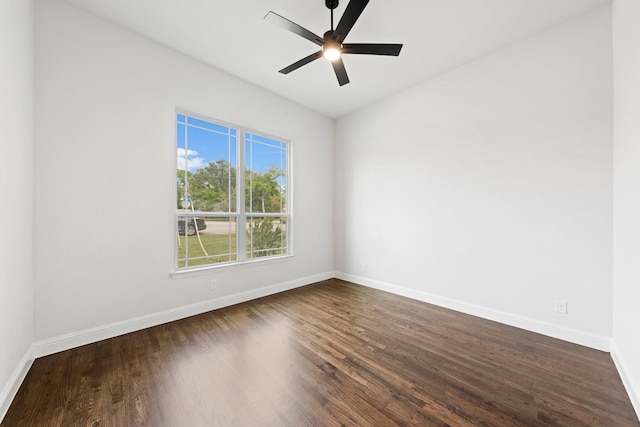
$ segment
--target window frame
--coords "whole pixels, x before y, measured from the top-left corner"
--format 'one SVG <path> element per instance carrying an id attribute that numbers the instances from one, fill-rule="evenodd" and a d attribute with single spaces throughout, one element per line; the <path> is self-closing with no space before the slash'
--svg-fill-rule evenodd
<path id="1" fill-rule="evenodd" d="M 188 118 L 191 118 L 235 130 L 236 181 L 235 212 L 230 205 L 227 212 L 196 211 L 192 212 L 182 210 L 174 204 L 178 199 L 178 190 L 174 180 L 173 189 L 174 211 L 173 215 L 174 251 L 173 269 L 170 274 L 174 278 L 203 274 L 216 270 L 231 269 L 266 263 L 281 262 L 294 256 L 293 248 L 292 181 L 292 145 L 290 140 L 250 128 L 209 117 L 182 109 L 176 109 L 174 115 L 174 165 L 177 165 L 179 144 L 178 134 L 179 116 L 185 116 L 184 124 L 188 127 Z M 286 182 L 283 189 L 286 195 L 284 199 L 285 205 L 284 211 L 271 213 L 259 212 L 250 212 L 246 207 L 246 201 L 245 192 L 247 163 L 246 152 L 246 134 L 264 138 L 283 144 L 285 152 Z M 184 218 L 204 217 L 209 218 L 235 218 L 235 260 L 202 265 L 179 267 L 179 242 L 180 236 L 177 229 L 179 217 Z M 262 217 L 285 218 L 285 253 L 258 257 L 247 257 L 247 239 L 247 232 L 238 232 L 246 229 L 250 219 Z"/>

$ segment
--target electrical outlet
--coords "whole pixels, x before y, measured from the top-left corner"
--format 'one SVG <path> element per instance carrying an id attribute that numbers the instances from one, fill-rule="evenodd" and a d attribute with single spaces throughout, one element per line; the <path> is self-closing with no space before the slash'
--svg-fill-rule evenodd
<path id="1" fill-rule="evenodd" d="M 557 313 L 564 314 L 568 314 L 568 304 L 566 300 L 556 300 L 555 303 L 555 312 Z"/>
<path id="2" fill-rule="evenodd" d="M 368 268 L 367 262 L 366 264 L 365 262 L 362 266 L 362 270 L 363 272 L 367 272 Z"/>
<path id="3" fill-rule="evenodd" d="M 213 290 L 217 289 L 217 281 L 215 280 L 210 280 L 209 285 L 209 290 L 213 291 Z"/>

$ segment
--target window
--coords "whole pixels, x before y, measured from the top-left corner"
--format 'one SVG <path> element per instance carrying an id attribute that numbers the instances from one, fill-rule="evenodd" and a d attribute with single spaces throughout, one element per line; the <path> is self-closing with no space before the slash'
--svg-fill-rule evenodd
<path id="1" fill-rule="evenodd" d="M 177 116 L 177 168 L 176 191 L 176 255 L 175 270 L 182 271 L 289 255 L 290 247 L 289 171 L 289 144 L 284 140 L 209 119 L 179 112 Z"/>

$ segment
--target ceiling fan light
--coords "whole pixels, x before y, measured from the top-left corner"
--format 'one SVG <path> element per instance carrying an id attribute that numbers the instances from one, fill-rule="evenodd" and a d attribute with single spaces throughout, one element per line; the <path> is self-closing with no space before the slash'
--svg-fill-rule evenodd
<path id="1" fill-rule="evenodd" d="M 337 43 L 333 43 L 329 42 L 331 43 L 326 43 L 323 47 L 323 55 L 326 59 L 330 61 L 334 61 L 340 58 L 341 56 L 341 45 Z"/>

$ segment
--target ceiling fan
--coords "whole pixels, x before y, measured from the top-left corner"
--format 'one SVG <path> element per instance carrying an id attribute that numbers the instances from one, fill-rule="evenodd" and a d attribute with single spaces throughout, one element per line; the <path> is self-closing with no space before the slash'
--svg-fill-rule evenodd
<path id="1" fill-rule="evenodd" d="M 340 86 L 350 83 L 341 55 L 346 54 L 362 54 L 377 55 L 398 56 L 403 44 L 365 44 L 359 43 L 353 44 L 343 43 L 348 34 L 370 0 L 351 0 L 347 6 L 336 28 L 334 28 L 333 10 L 338 7 L 339 0 L 325 0 L 325 5 L 331 12 L 331 28 L 321 37 L 274 12 L 270 11 L 264 18 L 320 46 L 321 50 L 310 55 L 280 70 L 281 74 L 287 74 L 323 56 L 331 62 Z"/>

